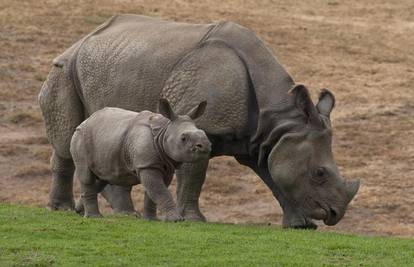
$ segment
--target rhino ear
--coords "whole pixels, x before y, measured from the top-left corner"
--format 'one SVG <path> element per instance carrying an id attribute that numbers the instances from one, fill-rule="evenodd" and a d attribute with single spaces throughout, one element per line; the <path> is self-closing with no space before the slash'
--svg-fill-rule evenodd
<path id="1" fill-rule="evenodd" d="M 194 120 L 198 118 L 202 115 L 204 114 L 207 105 L 207 101 L 202 101 L 198 106 L 194 108 L 186 114 L 190 117 L 190 118 Z"/>
<path id="2" fill-rule="evenodd" d="M 176 119 L 177 117 L 177 116 L 172 109 L 170 105 L 170 104 L 167 99 L 162 98 L 159 100 L 158 111 L 159 113 L 165 117 L 171 120 L 172 121 Z"/>
<path id="3" fill-rule="evenodd" d="M 335 105 L 335 98 L 333 94 L 328 90 L 323 88 L 320 94 L 318 103 L 316 107 L 320 114 L 327 116 L 329 118 L 331 112 Z"/>
<path id="4" fill-rule="evenodd" d="M 311 99 L 308 89 L 303 85 L 299 84 L 300 85 L 295 85 L 289 92 L 289 94 L 293 95 L 295 100 L 295 104 L 297 108 L 303 112 L 308 118 L 310 122 L 318 125 L 321 123 L 319 117 L 318 113 Z"/>

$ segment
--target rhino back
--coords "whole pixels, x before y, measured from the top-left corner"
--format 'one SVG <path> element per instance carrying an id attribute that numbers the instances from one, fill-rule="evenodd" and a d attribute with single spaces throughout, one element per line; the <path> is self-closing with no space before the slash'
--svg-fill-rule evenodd
<path id="1" fill-rule="evenodd" d="M 182 56 L 193 49 L 214 25 L 199 25 L 170 22 L 136 15 L 123 15 L 114 18 L 106 28 L 89 37 L 80 48 L 76 61 L 77 65 L 77 71 L 85 104 L 90 113 L 106 106 L 114 106 L 136 111 L 145 110 L 155 110 L 160 92 L 174 65 Z"/>

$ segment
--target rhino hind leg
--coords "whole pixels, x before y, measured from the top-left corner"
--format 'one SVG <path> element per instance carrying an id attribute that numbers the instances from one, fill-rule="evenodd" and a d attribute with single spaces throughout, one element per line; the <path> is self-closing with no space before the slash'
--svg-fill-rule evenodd
<path id="1" fill-rule="evenodd" d="M 73 182 L 74 164 L 70 152 L 70 143 L 72 135 L 76 128 L 82 121 L 84 117 L 83 112 L 83 108 L 75 91 L 72 83 L 69 77 L 67 67 L 53 67 L 43 85 L 39 95 L 39 102 L 45 123 L 47 136 L 53 147 L 53 154 L 51 159 L 52 179 L 52 183 L 48 206 L 52 210 L 65 210 L 74 208 L 73 191 Z"/>
<path id="2" fill-rule="evenodd" d="M 102 217 L 101 213 L 100 213 L 97 199 L 97 195 L 103 190 L 106 185 L 104 181 L 94 178 L 92 183 L 84 183 L 82 177 L 81 180 L 80 187 L 81 191 L 81 195 L 76 207 L 76 211 L 81 214 L 83 213 L 84 217 L 88 217 L 97 218 Z M 87 176 L 94 177 L 94 174 L 89 170 Z M 89 178 L 86 179 L 89 180 Z"/>
<path id="3" fill-rule="evenodd" d="M 179 213 L 185 220 L 190 221 L 206 221 L 205 217 L 202 213 L 199 208 L 199 199 L 202 188 L 202 186 L 204 183 L 209 160 L 205 160 L 200 162 L 192 163 L 185 163 L 176 171 L 177 181 L 177 187 L 176 191 L 177 195 L 177 206 Z"/>
<path id="4" fill-rule="evenodd" d="M 73 182 L 74 164 L 72 159 L 66 159 L 61 157 L 54 151 L 51 159 L 52 179 L 52 183 L 49 202 L 47 207 L 51 210 L 70 210 L 74 209 L 73 188 Z"/>
<path id="5" fill-rule="evenodd" d="M 133 187 L 129 186 L 107 185 L 101 193 L 101 194 L 108 202 L 115 213 L 120 214 L 139 216 L 138 212 L 134 208 L 133 202 L 131 196 L 131 191 Z"/>

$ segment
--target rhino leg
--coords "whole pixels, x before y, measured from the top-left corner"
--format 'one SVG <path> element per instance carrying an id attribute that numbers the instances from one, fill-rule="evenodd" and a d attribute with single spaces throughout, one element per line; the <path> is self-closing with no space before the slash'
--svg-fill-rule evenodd
<path id="1" fill-rule="evenodd" d="M 150 199 L 158 206 L 160 210 L 165 216 L 164 221 L 170 221 L 175 222 L 183 220 L 183 217 L 179 215 L 176 205 L 169 190 L 168 190 L 166 185 L 166 181 L 160 171 L 153 169 L 144 169 L 140 171 L 140 178 L 141 182 L 145 189 L 145 191 Z"/>
<path id="2" fill-rule="evenodd" d="M 278 201 L 283 211 L 283 228 L 310 229 L 316 229 L 317 227 L 312 220 L 308 218 L 303 215 L 294 207 L 288 202 L 275 185 L 267 169 L 268 168 L 259 168 L 256 163 L 257 161 L 249 157 L 235 157 L 238 162 L 243 165 L 250 167 L 263 181 L 269 188 L 272 192 L 274 196 Z"/>
<path id="3" fill-rule="evenodd" d="M 48 204 L 48 208 L 52 210 L 70 210 L 74 209 L 73 188 L 73 182 L 74 164 L 72 159 L 66 159 L 57 155 L 55 150 L 52 155 L 51 161 L 52 179 L 52 183 L 50 195 L 50 199 Z"/>
<path id="4" fill-rule="evenodd" d="M 69 78 L 67 66 L 53 67 L 43 85 L 39 95 L 39 102 L 44 119 L 48 138 L 53 147 L 53 154 L 51 159 L 52 179 L 52 185 L 50 193 L 50 200 L 48 206 L 53 210 L 57 210 L 74 209 L 73 191 L 72 193 L 73 182 L 74 164 L 70 152 L 70 142 L 75 129 L 82 121 L 84 117 L 83 112 L 83 108 Z"/>
<path id="5" fill-rule="evenodd" d="M 145 192 L 144 199 L 144 205 L 143 218 L 144 218 L 148 220 L 158 220 L 157 215 L 157 207 L 155 202 L 149 197 L 148 192 Z M 172 177 L 169 178 L 165 179 L 164 180 L 165 186 L 168 188 L 172 180 Z"/>
<path id="6" fill-rule="evenodd" d="M 145 192 L 144 199 L 144 203 L 143 218 L 149 220 L 157 220 L 157 208 L 155 203 L 149 196 L 147 192 Z"/>
<path id="7" fill-rule="evenodd" d="M 183 216 L 185 220 L 192 221 L 206 221 L 205 216 L 201 212 L 199 208 L 199 199 L 203 184 L 205 180 L 208 163 L 209 159 L 201 161 L 194 163 L 185 163 L 176 171 L 177 181 L 177 204 L 178 210 L 181 216 Z"/>
<path id="8" fill-rule="evenodd" d="M 87 170 L 85 175 L 86 177 L 79 177 L 80 183 L 80 188 L 81 194 L 80 199 L 75 210 L 79 213 L 84 213 L 84 217 L 90 217 L 97 218 L 102 217 L 101 212 L 100 214 L 97 198 L 97 194 L 101 192 L 106 185 L 104 181 L 97 179 L 93 173 L 89 170 Z M 87 180 L 89 182 L 83 182 Z M 77 172 L 79 176 L 79 172 L 77 171 Z"/>
<path id="9" fill-rule="evenodd" d="M 119 214 L 138 215 L 134 208 L 133 202 L 131 196 L 131 192 L 132 188 L 131 186 L 127 186 L 108 185 L 104 189 L 101 194 L 108 202 L 111 206 L 114 212 Z"/>
<path id="10" fill-rule="evenodd" d="M 249 86 L 247 74 L 244 64 L 234 51 L 222 43 L 212 41 L 193 51 L 184 58 L 176 65 L 172 74 L 166 82 L 161 95 L 170 101 L 177 113 L 186 114 L 190 107 L 204 100 L 208 101 L 206 113 L 196 121 L 198 127 L 205 130 L 207 134 L 220 136 L 241 134 L 246 127 L 248 120 L 247 100 L 249 95 Z M 176 171 L 177 181 L 177 203 L 179 211 L 186 220 L 201 221 L 207 220 L 200 211 L 198 201 L 207 170 L 208 160 L 201 162 L 189 164 L 183 164 L 180 169 Z"/>

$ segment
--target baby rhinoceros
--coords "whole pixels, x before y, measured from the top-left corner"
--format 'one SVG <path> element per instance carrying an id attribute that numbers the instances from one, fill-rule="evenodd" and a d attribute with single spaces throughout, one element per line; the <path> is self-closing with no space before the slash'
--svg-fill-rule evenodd
<path id="1" fill-rule="evenodd" d="M 105 108 L 94 113 L 86 120 L 78 126 L 72 138 L 70 148 L 76 168 L 76 175 L 80 181 L 81 195 L 76 209 L 79 213 L 83 212 L 85 217 L 101 217 L 97 201 L 97 194 L 102 191 L 107 184 L 129 186 L 141 183 L 145 188 L 144 207 L 144 218 L 151 219 L 156 219 L 156 206 L 164 214 L 166 221 L 179 221 L 183 219 L 177 211 L 173 198 L 167 188 L 171 181 L 175 170 L 184 162 L 194 162 L 208 157 L 211 150 L 211 145 L 204 131 L 197 128 L 193 120 L 199 117 L 204 113 L 206 102 L 202 102 L 186 115 L 176 115 L 171 108 L 167 100 L 161 99 L 159 103 L 159 114 L 148 111 L 134 112 L 118 108 Z"/>

